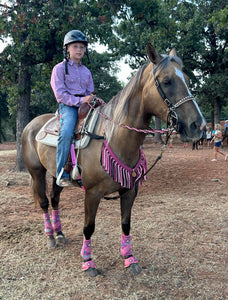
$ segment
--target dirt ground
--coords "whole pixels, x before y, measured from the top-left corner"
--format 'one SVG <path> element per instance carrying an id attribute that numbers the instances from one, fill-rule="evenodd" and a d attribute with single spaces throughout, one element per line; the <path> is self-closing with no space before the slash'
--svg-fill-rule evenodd
<path id="1" fill-rule="evenodd" d="M 14 171 L 16 152 L 16 145 L 12 143 L 0 144 L 0 296 L 0 300 L 35 299 L 71 299 L 124 299 L 128 300 L 139 299 L 228 299 L 228 193 L 228 164 L 221 155 L 216 162 L 211 162 L 213 155 L 212 148 L 205 145 L 198 150 L 192 150 L 190 145 L 184 147 L 182 143 L 175 142 L 172 148 L 167 148 L 162 158 L 148 175 L 147 180 L 140 189 L 132 211 L 132 250 L 142 268 L 142 272 L 137 276 L 133 276 L 124 266 L 124 262 L 120 254 L 120 242 L 121 234 L 119 200 L 110 201 L 102 200 L 97 214 L 96 229 L 92 239 L 92 255 L 97 267 L 99 275 L 95 278 L 86 278 L 81 269 L 82 260 L 80 254 L 82 239 L 84 209 L 83 205 L 84 191 L 74 188 L 68 188 L 63 191 L 60 206 L 63 231 L 67 239 L 66 247 L 53 250 L 47 249 L 43 225 L 42 213 L 39 207 L 35 207 L 30 191 L 28 173 L 18 173 Z M 160 152 L 160 146 L 149 140 L 144 143 L 144 151 L 149 167 Z M 227 154 L 228 147 L 224 146 L 222 151 Z"/>

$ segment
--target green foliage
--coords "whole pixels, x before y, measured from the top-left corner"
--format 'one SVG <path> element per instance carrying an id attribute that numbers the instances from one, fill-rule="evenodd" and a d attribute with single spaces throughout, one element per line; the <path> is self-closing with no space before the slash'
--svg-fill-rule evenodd
<path id="1" fill-rule="evenodd" d="M 190 78 L 194 93 L 207 114 L 211 116 L 211 110 L 216 110 L 217 115 L 215 118 L 220 119 L 220 114 L 227 105 L 228 101 L 227 96 L 228 85 L 227 76 L 227 64 L 228 60 L 227 53 L 228 29 L 227 1 L 221 0 L 216 1 L 208 0 L 177 1 L 173 0 L 158 1 L 131 0 L 123 2 L 125 3 L 116 14 L 118 18 L 113 27 L 115 31 L 117 41 L 109 46 L 115 51 L 119 52 L 119 56 L 129 55 L 127 60 L 132 68 L 136 68 L 146 59 L 145 52 L 146 43 L 151 40 L 160 53 L 167 53 L 172 47 L 176 48 L 178 53 L 182 58 L 184 65 L 184 70 Z"/>
<path id="2" fill-rule="evenodd" d="M 228 99 L 227 93 L 228 87 L 227 73 L 228 9 L 227 0 L 193 0 L 189 1 L 169 0 L 129 0 L 125 1 L 91 0 L 82 1 L 78 0 L 38 0 L 8 0 L 6 5 L 0 4 L 0 26 L 1 40 L 10 37 L 12 42 L 0 55 L 0 84 L 4 91 L 5 99 L 11 119 L 15 121 L 19 91 L 18 83 L 20 72 L 20 64 L 26 65 L 32 75 L 31 88 L 30 118 L 42 113 L 56 111 L 56 102 L 50 84 L 51 71 L 54 65 L 63 59 L 62 50 L 63 38 L 66 32 L 73 29 L 79 29 L 85 33 L 90 43 L 98 42 L 109 47 L 109 52 L 99 54 L 90 48 L 90 56 L 91 64 L 87 65 L 86 57 L 83 62 L 92 72 L 98 96 L 106 101 L 110 100 L 122 87 L 115 77 L 115 60 L 125 57 L 130 66 L 135 70 L 147 60 L 146 51 L 146 44 L 151 41 L 159 53 L 167 53 L 173 46 L 182 58 L 185 71 L 191 79 L 192 87 L 201 107 L 206 115 L 210 116 L 217 104 L 221 108 L 221 116 L 227 113 Z M 19 92 L 25 92 L 22 87 Z M 2 101 L 0 106 L 2 110 Z"/>
<path id="3" fill-rule="evenodd" d="M 54 65 L 63 59 L 62 49 L 64 36 L 69 30 L 76 29 L 82 30 L 88 38 L 89 42 L 106 39 L 111 35 L 111 28 L 110 23 L 111 17 L 111 13 L 105 16 L 102 15 L 102 6 L 97 5 L 96 1 L 77 1 L 73 0 L 63 1 L 34 1 L 36 0 L 19 1 L 9 0 L 6 5 L 0 5 L 0 30 L 2 37 L 11 37 L 12 42 L 0 55 L 1 62 L 0 69 L 0 81 L 6 88 L 7 100 L 10 114 L 15 121 L 17 109 L 17 98 L 27 92 L 24 87 L 19 87 L 18 83 L 20 72 L 20 64 L 27 66 L 32 76 L 30 112 L 30 119 L 39 114 L 56 111 L 57 104 L 50 86 L 50 78 L 52 69 Z M 112 68 L 113 55 L 98 56 L 95 52 L 91 56 L 92 65 L 91 66 L 96 88 L 99 92 L 98 96 L 109 100 L 121 87 L 116 78 L 108 74 Z"/>
<path id="4" fill-rule="evenodd" d="M 226 1 L 220 0 L 215 2 L 213 1 L 200 1 L 196 1 L 198 5 L 196 12 L 198 17 L 197 22 L 198 26 L 202 31 L 195 30 L 198 43 L 197 54 L 199 65 L 196 69 L 198 72 L 196 89 L 201 103 L 208 107 L 211 111 L 215 110 L 217 114 L 216 119 L 217 117 L 218 122 L 221 117 L 221 108 L 227 106 L 228 102 L 228 97 L 227 93 L 228 87 L 228 76 L 227 71 L 228 59 L 227 42 L 228 38 L 227 15 L 224 19 L 224 12 L 227 11 Z"/>
<path id="5" fill-rule="evenodd" d="M 119 11 L 117 11 L 114 19 L 113 30 L 114 30 L 116 39 L 109 45 L 113 52 L 119 53 L 119 57 L 128 55 L 126 60 L 133 69 L 137 68 L 147 60 L 146 49 L 147 42 L 152 42 L 158 51 L 165 51 L 172 43 L 173 39 L 175 39 L 176 25 L 172 17 L 172 13 L 170 14 L 169 8 L 163 1 L 155 0 L 148 1 L 136 0 L 134 1 L 126 1 Z"/>
<path id="6" fill-rule="evenodd" d="M 36 66 L 34 70 L 31 94 L 30 113 L 30 117 L 31 119 L 37 116 L 38 115 L 46 113 L 52 113 L 56 111 L 57 109 L 57 103 L 56 101 L 50 85 L 50 77 L 51 69 L 50 65 L 44 64 L 40 64 Z"/>
<path id="7" fill-rule="evenodd" d="M 92 73 L 94 82 L 95 91 L 97 91 L 97 96 L 107 102 L 122 89 L 122 88 L 121 84 L 117 81 L 115 76 L 110 74 L 115 74 L 117 70 L 115 65 L 114 63 L 115 57 L 111 57 L 113 56 L 107 52 L 100 54 L 95 51 L 91 51 L 90 53 L 90 57 L 91 63 L 88 67 Z"/>

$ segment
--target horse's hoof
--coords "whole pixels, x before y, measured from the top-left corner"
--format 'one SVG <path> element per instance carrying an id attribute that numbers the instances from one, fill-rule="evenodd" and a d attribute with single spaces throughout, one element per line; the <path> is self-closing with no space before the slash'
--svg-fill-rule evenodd
<path id="1" fill-rule="evenodd" d="M 90 268 L 84 271 L 87 276 L 90 277 L 96 277 L 98 274 L 97 270 L 94 268 Z"/>
<path id="2" fill-rule="evenodd" d="M 131 270 L 134 275 L 138 275 L 142 270 L 138 263 L 134 263 L 130 265 L 129 268 L 130 270 L 131 268 Z"/>
<path id="3" fill-rule="evenodd" d="M 48 236 L 47 245 L 47 247 L 51 249 L 52 247 L 52 249 L 56 247 L 56 243 L 55 239 L 53 235 L 49 235 L 51 236 Z"/>
<path id="4" fill-rule="evenodd" d="M 56 246 L 59 247 L 63 247 L 66 243 L 66 239 L 63 233 L 59 233 L 61 234 L 57 234 L 56 239 Z"/>

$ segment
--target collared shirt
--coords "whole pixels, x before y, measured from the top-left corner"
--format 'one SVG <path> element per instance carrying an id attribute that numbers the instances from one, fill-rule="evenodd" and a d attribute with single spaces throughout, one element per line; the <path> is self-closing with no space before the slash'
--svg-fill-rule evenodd
<path id="1" fill-rule="evenodd" d="M 68 62 L 68 67 L 69 75 L 65 74 L 65 61 L 61 62 L 54 67 L 52 71 L 51 80 L 51 86 L 53 90 L 55 96 L 58 103 L 62 103 L 69 106 L 74 106 L 79 107 L 83 102 L 84 97 L 74 96 L 75 95 L 85 95 L 83 96 L 90 95 L 94 90 L 94 85 L 91 73 L 85 66 L 80 63 L 78 66 L 74 61 L 70 60 Z"/>

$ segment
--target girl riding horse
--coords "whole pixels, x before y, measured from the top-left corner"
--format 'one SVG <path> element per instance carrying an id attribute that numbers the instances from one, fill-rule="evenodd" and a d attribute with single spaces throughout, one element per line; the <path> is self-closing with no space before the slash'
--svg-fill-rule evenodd
<path id="1" fill-rule="evenodd" d="M 182 141 L 191 142 L 199 140 L 202 135 L 202 131 L 206 124 L 196 102 L 189 89 L 187 76 L 183 73 L 181 60 L 176 54 L 175 50 L 171 51 L 169 55 L 159 55 L 152 45 L 148 43 L 147 50 L 150 62 L 141 67 L 125 88 L 118 93 L 108 104 L 98 108 L 94 113 L 99 114 L 94 133 L 99 136 L 103 136 L 104 139 L 92 139 L 87 147 L 79 151 L 78 160 L 82 168 L 81 179 L 86 192 L 84 201 L 85 213 L 83 232 L 84 236 L 81 254 L 83 261 L 82 268 L 88 276 L 97 276 L 97 271 L 92 257 L 91 246 L 91 238 L 95 230 L 95 219 L 99 204 L 103 197 L 114 192 L 118 192 L 120 197 L 122 234 L 121 239 L 121 253 L 125 261 L 125 266 L 132 270 L 134 274 L 138 274 L 141 269 L 131 250 L 131 239 L 130 235 L 131 221 L 131 212 L 137 193 L 138 183 L 143 180 L 146 169 L 145 156 L 140 148 L 143 143 L 153 115 L 167 122 L 169 126 L 179 131 Z M 39 116 L 30 122 L 23 131 L 22 144 L 25 162 L 33 180 L 33 191 L 45 216 L 49 213 L 49 203 L 45 189 L 46 184 L 45 177 L 47 171 L 52 175 L 53 179 L 51 198 L 51 203 L 53 210 L 58 210 L 59 206 L 60 194 L 63 188 L 56 185 L 56 164 L 55 157 L 56 149 L 35 141 L 35 137 L 40 128 L 53 116 L 49 114 Z M 53 231 L 57 233 L 57 242 L 65 239 L 61 229 L 60 215 L 58 219 L 51 223 L 45 224 L 45 230 L 50 246 L 55 247 L 55 239 Z M 46 229 L 50 229 L 51 235 Z M 114 167 L 116 171 L 113 173 Z"/>

